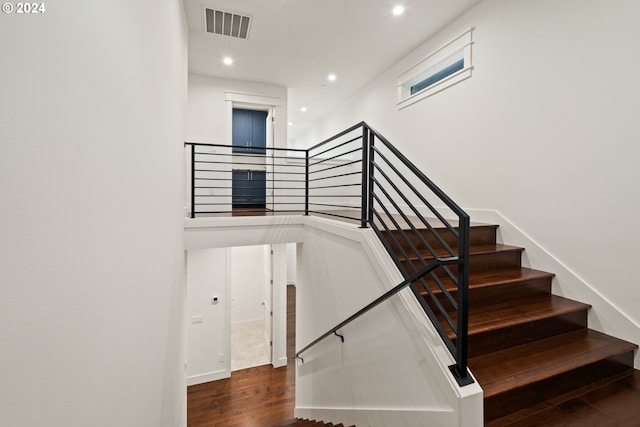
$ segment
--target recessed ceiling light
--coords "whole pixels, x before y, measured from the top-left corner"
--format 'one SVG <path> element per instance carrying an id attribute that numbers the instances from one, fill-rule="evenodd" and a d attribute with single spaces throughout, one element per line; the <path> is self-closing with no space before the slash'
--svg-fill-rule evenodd
<path id="1" fill-rule="evenodd" d="M 329 74 L 327 78 L 330 81 L 335 81 L 337 77 L 336 76 L 335 74 Z"/>
<path id="2" fill-rule="evenodd" d="M 223 63 L 226 65 L 232 65 L 233 63 L 233 59 L 230 57 L 224 57 L 223 59 Z"/>
<path id="3" fill-rule="evenodd" d="M 405 9 L 404 8 L 402 5 L 398 5 L 393 8 L 392 13 L 397 16 L 401 15 L 403 14 Z"/>
<path id="4" fill-rule="evenodd" d="M 307 110 L 307 108 L 306 107 L 302 107 L 301 110 L 302 112 L 306 112 Z"/>

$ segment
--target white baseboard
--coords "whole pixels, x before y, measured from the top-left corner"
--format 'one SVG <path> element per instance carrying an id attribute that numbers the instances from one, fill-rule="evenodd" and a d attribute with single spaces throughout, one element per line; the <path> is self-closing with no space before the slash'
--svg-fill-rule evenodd
<path id="1" fill-rule="evenodd" d="M 187 386 L 190 386 L 204 383 L 218 380 L 230 377 L 230 372 L 225 370 L 221 370 L 187 377 Z"/>
<path id="2" fill-rule="evenodd" d="M 274 368 L 277 368 L 285 366 L 288 364 L 288 360 L 287 357 L 282 357 L 272 361 L 272 364 Z"/>

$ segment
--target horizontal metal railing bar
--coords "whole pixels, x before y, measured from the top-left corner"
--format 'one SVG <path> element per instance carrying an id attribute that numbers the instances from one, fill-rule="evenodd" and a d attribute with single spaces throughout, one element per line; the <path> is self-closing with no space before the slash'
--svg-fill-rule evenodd
<path id="1" fill-rule="evenodd" d="M 231 162 L 231 159 L 252 158 L 261 159 L 282 159 L 290 161 L 304 161 L 306 157 L 294 156 L 279 156 L 263 154 L 253 153 L 255 154 L 226 152 L 227 153 L 209 153 L 205 151 L 197 151 L 193 154 L 197 157 L 193 162 L 208 162 L 212 160 L 204 160 L 207 158 L 199 158 L 203 156 L 226 157 L 230 159 L 229 162 Z M 231 148 L 230 144 L 223 147 Z M 292 164 L 289 166 L 299 166 L 296 164 Z"/>
<path id="2" fill-rule="evenodd" d="M 282 159 L 290 161 L 305 161 L 306 157 L 294 156 L 282 156 L 259 154 L 233 153 L 234 152 L 224 153 L 198 152 L 195 152 L 194 155 L 199 156 L 211 156 L 233 158 L 246 158 L 269 159 Z M 194 162 L 209 162 L 209 160 L 202 160 L 194 159 Z M 287 166 L 300 166 L 297 164 L 287 164 Z M 230 158 L 227 162 L 231 162 Z"/>
<path id="3" fill-rule="evenodd" d="M 248 165 L 261 166 L 265 165 L 271 167 L 296 168 L 305 167 L 305 165 L 295 164 L 271 163 L 257 163 L 229 161 L 211 161 L 197 160 L 193 162 L 196 164 L 223 164 L 227 165 L 231 164 L 236 165 Z M 268 159 L 272 159 L 274 157 L 268 157 Z"/>
<path id="4" fill-rule="evenodd" d="M 348 173 L 333 175 L 326 177 L 321 177 L 307 180 L 310 182 L 322 180 L 327 179 L 335 178 L 345 176 L 359 175 L 362 173 L 360 172 L 351 172 L 353 173 Z"/>
<path id="5" fill-rule="evenodd" d="M 309 202 L 309 205 L 318 206 L 335 207 L 351 209 L 360 209 L 360 206 L 349 206 L 343 205 L 329 204 L 315 203 Z"/>
<path id="6" fill-rule="evenodd" d="M 270 187 L 268 186 L 264 189 L 269 190 L 299 190 L 303 191 L 306 189 L 303 187 Z M 199 186 L 194 188 L 207 189 L 223 189 L 230 190 L 233 188 L 230 186 Z M 272 183 L 272 181 L 267 179 L 267 183 Z"/>
<path id="7" fill-rule="evenodd" d="M 451 209 L 459 216 L 463 216 L 468 217 L 465 211 L 446 194 L 421 171 L 383 136 L 369 126 L 366 127 L 375 135 L 377 139 L 381 141 L 384 146 L 388 149 L 413 173 L 423 182 L 427 185 L 427 187 Z"/>
<path id="8" fill-rule="evenodd" d="M 357 163 L 361 163 L 363 159 L 358 159 L 358 160 L 347 162 L 343 164 L 333 166 L 318 170 L 310 171 L 309 170 L 309 174 L 319 173 L 338 168 L 343 167 L 349 166 Z"/>
<path id="9" fill-rule="evenodd" d="M 359 198 L 359 195 L 315 195 L 311 197 L 315 197 L 334 198 L 332 197 L 341 198 L 351 198 L 355 199 Z M 273 195 L 268 195 L 265 197 L 269 198 L 273 197 L 273 198 L 296 197 L 305 197 L 305 194 L 275 194 Z M 232 194 L 210 195 L 197 195 L 196 193 L 195 197 L 230 197 Z M 245 192 L 237 192 L 236 194 L 239 196 L 249 195 L 254 194 L 250 191 Z"/>
<path id="10" fill-rule="evenodd" d="M 361 128 L 365 125 L 366 125 L 363 121 L 359 123 L 323 141 L 313 146 L 306 150 L 306 151 L 311 151 L 325 144 L 335 140 L 359 128 Z"/>
<path id="11" fill-rule="evenodd" d="M 204 203 L 195 203 L 194 206 L 226 206 L 251 205 L 255 205 L 260 203 L 250 202 L 220 203 Z M 270 205 L 302 205 L 302 202 L 275 202 L 269 201 L 261 204 Z"/>
<path id="12" fill-rule="evenodd" d="M 306 176 L 305 172 L 297 172 L 275 171 L 270 171 L 263 169 L 232 169 L 228 170 L 210 169 L 195 169 L 194 172 L 222 173 L 228 174 L 233 171 L 244 172 L 264 172 L 270 175 L 291 175 Z M 198 177 L 195 178 L 198 179 Z"/>
<path id="13" fill-rule="evenodd" d="M 352 322 L 395 295 L 411 284 L 413 282 L 426 274 L 431 270 L 438 266 L 438 262 L 436 261 L 427 267 L 410 277 L 406 279 L 361 309 L 320 336 L 295 354 L 298 356 L 329 336 L 332 335 L 340 329 Z"/>
<path id="14" fill-rule="evenodd" d="M 420 199 L 441 222 L 453 233 L 456 238 L 459 237 L 458 231 L 452 226 L 449 223 L 431 204 L 422 196 L 421 192 L 417 191 L 415 188 L 401 172 L 388 160 L 385 155 L 374 148 L 372 149 L 377 153 L 378 157 L 381 157 L 386 163 L 395 173 Z M 377 170 L 382 172 L 382 168 L 374 163 L 374 166 Z M 390 180 L 387 178 L 388 182 Z"/>
<path id="15" fill-rule="evenodd" d="M 335 160 L 337 158 L 342 157 L 353 151 L 340 152 L 336 155 L 329 157 L 318 157 L 324 154 L 340 149 L 347 146 L 347 145 L 358 141 L 363 137 L 359 136 L 358 137 L 341 143 L 337 145 L 315 154 L 309 156 L 309 159 L 314 159 L 318 158 L 322 160 L 312 164 L 316 164 L 331 160 Z M 362 148 L 360 143 L 358 143 L 358 148 L 355 149 L 355 151 L 361 150 Z"/>
<path id="16" fill-rule="evenodd" d="M 206 143 L 192 142 L 184 142 L 185 145 L 204 146 L 220 147 L 229 148 L 233 148 L 233 145 L 223 144 Z M 303 149 L 288 148 L 272 147 L 260 147 L 260 149 L 279 151 L 289 151 L 306 153 L 309 150 Z M 244 154 L 242 153 L 235 153 L 238 154 Z"/>
<path id="17" fill-rule="evenodd" d="M 244 216 L 241 214 L 252 213 L 262 213 L 260 214 L 269 213 L 273 213 L 273 211 L 267 210 L 260 208 L 256 209 L 246 208 L 241 208 L 242 210 L 240 215 L 239 212 L 231 210 L 207 211 L 198 211 L 194 214 L 232 214 L 237 213 L 237 216 Z M 303 209 L 292 209 L 290 210 L 281 210 L 276 213 L 303 213 L 306 211 Z"/>
<path id="18" fill-rule="evenodd" d="M 226 181 L 230 182 L 233 181 L 232 178 L 213 178 L 198 177 L 194 178 L 197 182 L 199 180 L 204 181 Z M 279 182 L 288 182 L 303 183 L 306 181 L 298 180 L 291 180 L 279 179 L 274 181 Z M 266 181 L 268 182 L 272 182 L 275 180 L 271 179 L 267 179 Z M 211 188 L 209 187 L 200 187 L 203 188 Z"/>
<path id="19" fill-rule="evenodd" d="M 313 163 L 310 163 L 309 166 L 312 167 L 325 162 L 337 159 L 338 158 L 346 156 L 346 155 L 354 153 L 362 150 L 362 146 L 358 146 L 358 147 L 352 150 L 340 153 L 334 156 L 327 158 L 323 158 L 323 159 Z M 347 141 L 350 142 L 354 142 L 352 141 Z M 336 147 L 334 148 L 338 148 L 340 147 Z M 331 150 L 326 150 L 329 151 Z M 314 157 L 309 157 L 312 158 Z"/>
<path id="20" fill-rule="evenodd" d="M 310 190 L 315 189 L 320 189 L 337 188 L 355 186 L 362 186 L 362 183 L 358 182 L 360 183 L 348 184 L 331 185 L 327 186 L 309 187 Z"/>

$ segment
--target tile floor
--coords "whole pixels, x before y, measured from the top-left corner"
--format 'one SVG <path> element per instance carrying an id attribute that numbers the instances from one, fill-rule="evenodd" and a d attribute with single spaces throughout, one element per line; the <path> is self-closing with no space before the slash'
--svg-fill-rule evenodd
<path id="1" fill-rule="evenodd" d="M 258 321 L 246 322 L 232 325 L 231 348 L 231 370 L 234 371 L 267 364 L 270 363 L 270 359 L 265 349 L 264 341 L 265 341 L 264 335 L 263 320 Z"/>

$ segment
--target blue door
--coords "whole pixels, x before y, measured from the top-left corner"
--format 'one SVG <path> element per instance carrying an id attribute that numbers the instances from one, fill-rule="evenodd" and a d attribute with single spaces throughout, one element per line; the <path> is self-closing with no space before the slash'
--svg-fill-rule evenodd
<path id="1" fill-rule="evenodd" d="M 268 113 L 265 111 L 258 111 L 242 109 L 233 109 L 232 130 L 232 139 L 233 153 L 260 154 L 265 154 L 266 140 L 266 121 Z"/>
<path id="2" fill-rule="evenodd" d="M 232 208 L 266 208 L 266 171 L 237 170 L 232 170 Z"/>

